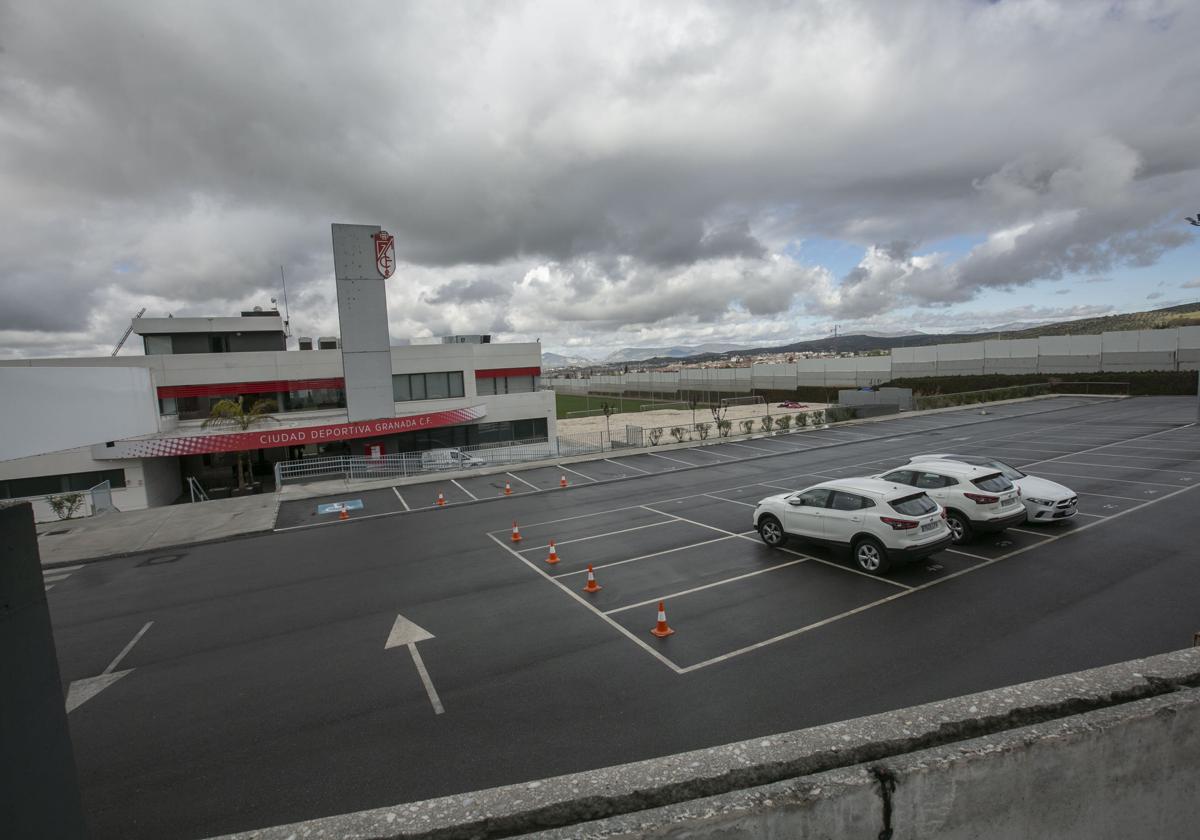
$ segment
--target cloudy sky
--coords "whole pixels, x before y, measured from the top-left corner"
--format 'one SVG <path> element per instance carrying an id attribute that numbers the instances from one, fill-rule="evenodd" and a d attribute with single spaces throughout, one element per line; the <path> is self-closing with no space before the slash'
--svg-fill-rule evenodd
<path id="1" fill-rule="evenodd" d="M 279 266 L 285 268 L 294 333 L 337 333 L 329 225 L 334 221 L 379 224 L 395 234 L 400 267 L 388 287 L 393 338 L 491 331 L 500 341 L 540 338 L 548 351 L 597 356 L 620 347 L 725 341 L 763 344 L 860 329 L 933 331 L 1141 309 L 1200 299 L 1200 230 L 1182 221 L 1200 207 L 1200 3 L 1180 2 L 971 2 L 629 2 L 328 3 L 0 0 L 0 355 L 107 354 L 140 306 L 151 315 L 223 315 L 279 297 Z"/>

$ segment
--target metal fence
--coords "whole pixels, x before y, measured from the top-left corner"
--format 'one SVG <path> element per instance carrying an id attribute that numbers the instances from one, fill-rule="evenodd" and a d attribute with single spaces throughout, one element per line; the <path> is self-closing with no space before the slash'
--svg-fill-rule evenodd
<path id="1" fill-rule="evenodd" d="M 285 484 L 340 477 L 348 481 L 408 477 L 451 470 L 510 464 L 549 459 L 565 456 L 602 452 L 611 447 L 604 432 L 592 434 L 560 436 L 555 439 L 541 438 L 479 444 L 448 449 L 407 452 L 383 455 L 374 458 L 343 456 L 279 462 L 275 465 L 276 488 Z"/>
<path id="2" fill-rule="evenodd" d="M 35 522 L 42 523 L 85 518 L 117 509 L 112 500 L 112 491 L 110 482 L 106 481 L 84 491 L 71 491 L 3 500 L 7 502 L 28 502 L 32 505 Z"/>

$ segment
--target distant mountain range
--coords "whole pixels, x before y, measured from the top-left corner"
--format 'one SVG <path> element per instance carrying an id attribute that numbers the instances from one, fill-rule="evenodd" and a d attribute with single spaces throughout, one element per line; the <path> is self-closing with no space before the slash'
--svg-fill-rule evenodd
<path id="1" fill-rule="evenodd" d="M 945 334 L 866 332 L 796 342 L 780 346 L 760 347 L 719 343 L 661 348 L 623 348 L 598 362 L 579 357 L 569 357 L 543 352 L 543 366 L 548 367 L 617 365 L 636 362 L 652 366 L 669 364 L 684 359 L 691 361 L 716 361 L 736 355 L 801 352 L 863 352 L 948 343 L 957 343 L 999 338 L 1008 339 L 1031 338 L 1045 335 L 1096 334 L 1106 331 L 1149 329 L 1200 325 L 1200 302 L 1152 310 L 1049 323 L 1013 322 L 993 327 Z"/>
<path id="2" fill-rule="evenodd" d="M 652 357 L 663 358 L 684 358 L 705 353 L 723 353 L 747 348 L 751 345 L 728 343 L 706 343 L 693 346 L 676 346 L 660 348 L 624 348 L 610 354 L 602 359 L 602 363 L 611 364 L 635 361 Z"/>
<path id="3" fill-rule="evenodd" d="M 584 357 L 563 355 L 551 352 L 543 352 L 541 357 L 543 368 L 551 368 L 574 367 L 591 365 L 597 363 L 593 360 Z"/>

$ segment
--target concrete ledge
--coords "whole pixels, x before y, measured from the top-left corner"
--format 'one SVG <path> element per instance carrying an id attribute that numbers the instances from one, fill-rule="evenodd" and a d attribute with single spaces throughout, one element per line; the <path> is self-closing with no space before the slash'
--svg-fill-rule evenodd
<path id="1" fill-rule="evenodd" d="M 1195 648 L 862 718 L 610 768 L 226 836 L 228 840 L 283 840 L 287 838 L 487 838 L 542 832 L 543 838 L 635 836 L 688 837 L 883 836 L 882 791 L 894 782 L 899 793 L 889 792 L 892 823 L 909 826 L 898 837 L 930 837 L 911 826 L 938 827 L 938 837 L 1014 836 L 1070 836 L 1071 832 L 1027 832 L 1019 828 L 980 832 L 955 796 L 959 784 L 989 806 L 991 815 L 1020 821 L 1006 791 L 1055 797 L 1057 804 L 1044 816 L 1075 813 L 1080 807 L 1071 799 L 1092 784 L 1089 802 L 1108 795 L 1115 804 L 1137 793 L 1167 819 L 1200 817 L 1200 781 L 1194 771 L 1200 750 L 1200 651 Z M 1152 761 L 1187 778 L 1169 783 L 1161 771 L 1145 776 Z M 1178 802 L 1183 789 L 1196 791 L 1189 804 Z M 1012 787 L 987 788 L 1003 777 Z M 1056 786 L 1070 781 L 1070 792 L 1055 793 Z M 1077 836 L 1101 836 L 1093 826 Z M 1149 836 L 1136 831 L 1103 836 Z M 808 827 L 836 827 L 837 834 Z M 1093 784 L 1101 775 L 1109 784 Z"/>

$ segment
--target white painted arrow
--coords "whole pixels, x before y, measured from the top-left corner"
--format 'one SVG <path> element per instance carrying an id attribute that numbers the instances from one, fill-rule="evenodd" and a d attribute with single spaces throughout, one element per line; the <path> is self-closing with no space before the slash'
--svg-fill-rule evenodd
<path id="1" fill-rule="evenodd" d="M 152 625 L 153 620 L 145 624 L 100 675 L 70 682 L 65 705 L 68 714 L 112 685 L 134 670 L 133 668 L 116 672 L 116 667 L 132 649 Z"/>
<path id="2" fill-rule="evenodd" d="M 72 681 L 69 686 L 68 693 L 65 703 L 68 714 L 81 705 L 134 670 L 128 669 Z"/>
<path id="3" fill-rule="evenodd" d="M 402 616 L 398 614 L 395 622 L 385 645 L 385 650 L 397 647 L 407 646 L 419 674 L 426 689 L 435 713 L 440 714 L 444 713 L 444 709 L 426 668 L 416 646 L 417 642 L 435 638 L 429 632 Z"/>

